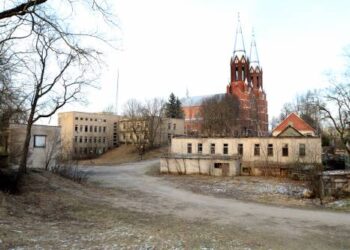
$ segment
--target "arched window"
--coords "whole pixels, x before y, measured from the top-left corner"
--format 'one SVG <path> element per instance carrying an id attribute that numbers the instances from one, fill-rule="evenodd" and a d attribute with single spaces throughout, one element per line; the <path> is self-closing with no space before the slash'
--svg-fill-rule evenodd
<path id="1" fill-rule="evenodd" d="M 242 81 L 246 80 L 245 79 L 245 69 L 243 65 L 242 67 Z"/>
<path id="2" fill-rule="evenodd" d="M 237 82 L 238 78 L 238 66 L 236 66 L 235 69 L 235 79 Z"/>

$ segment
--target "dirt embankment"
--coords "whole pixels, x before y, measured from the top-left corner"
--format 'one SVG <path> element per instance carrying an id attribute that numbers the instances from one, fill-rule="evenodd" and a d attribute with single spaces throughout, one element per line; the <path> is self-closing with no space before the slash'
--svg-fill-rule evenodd
<path id="1" fill-rule="evenodd" d="M 84 165 L 113 165 L 125 163 L 151 159 L 159 157 L 168 151 L 168 147 L 166 146 L 147 151 L 143 156 L 141 160 L 141 157 L 133 145 L 122 145 L 117 148 L 110 150 L 96 159 L 86 160 L 79 161 L 79 164 Z"/>

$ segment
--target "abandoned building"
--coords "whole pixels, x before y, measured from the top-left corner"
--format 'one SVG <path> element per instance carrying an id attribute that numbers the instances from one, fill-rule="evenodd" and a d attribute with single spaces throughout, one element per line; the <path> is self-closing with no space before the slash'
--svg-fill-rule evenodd
<path id="1" fill-rule="evenodd" d="M 263 71 L 259 61 L 257 49 L 254 34 L 252 37 L 249 57 L 246 52 L 241 25 L 239 19 L 238 21 L 235 38 L 234 49 L 230 62 L 230 81 L 226 88 L 226 94 L 238 97 L 240 103 L 239 122 L 238 121 L 239 127 L 235 134 L 242 136 L 268 136 L 268 110 L 266 94 L 263 87 Z M 211 96 L 197 96 L 193 97 L 183 98 L 182 100 L 185 117 L 185 130 L 190 134 L 192 133 L 196 134 L 200 133 L 201 125 L 201 104 L 204 99 Z M 226 95 L 224 94 L 217 94 L 220 95 Z"/>
<path id="2" fill-rule="evenodd" d="M 316 137 L 314 129 L 298 116 L 293 113 L 280 123 L 273 131 L 274 136 L 268 137 L 248 137 L 226 138 L 199 138 L 181 137 L 173 138 L 169 154 L 165 156 L 161 159 L 161 172 L 180 173 L 212 174 L 207 169 L 229 168 L 226 166 L 236 166 L 238 161 L 241 169 L 231 172 L 225 169 L 221 171 L 216 170 L 216 174 L 229 176 L 241 174 L 244 175 L 261 175 L 266 174 L 278 176 L 286 176 L 294 169 L 299 166 L 312 165 L 320 165 L 322 162 L 321 156 L 322 152 L 320 137 Z"/>
<path id="3" fill-rule="evenodd" d="M 33 125 L 31 131 L 31 137 L 30 141 L 28 157 L 27 162 L 27 167 L 32 168 L 50 168 L 56 164 L 57 157 L 59 157 L 61 151 L 60 134 L 60 127 L 56 126 L 38 125 Z M 9 163 L 12 165 L 18 165 L 22 154 L 22 149 L 26 134 L 26 125 L 18 124 L 10 124 L 9 133 L 8 152 L 9 150 Z"/>
<path id="4" fill-rule="evenodd" d="M 155 145 L 168 145 L 170 142 L 172 137 L 175 136 L 184 135 L 184 119 L 166 118 L 159 118 L 158 122 L 154 126 L 153 130 L 155 142 Z M 150 126 L 149 121 L 148 123 L 146 119 L 134 120 L 127 119 L 123 119 L 118 122 L 118 126 L 119 142 L 122 143 L 128 143 L 133 144 L 138 138 L 136 137 L 142 137 L 141 140 L 146 138 L 142 138 L 146 136 L 150 130 L 149 127 Z"/>
<path id="5" fill-rule="evenodd" d="M 71 112 L 58 113 L 58 123 L 61 128 L 62 154 L 66 158 L 72 157 L 75 158 L 80 158 L 91 157 L 102 154 L 109 149 L 118 146 L 118 122 L 122 117 L 113 114 L 105 113 L 99 113 L 79 112 L 73 111 Z"/>

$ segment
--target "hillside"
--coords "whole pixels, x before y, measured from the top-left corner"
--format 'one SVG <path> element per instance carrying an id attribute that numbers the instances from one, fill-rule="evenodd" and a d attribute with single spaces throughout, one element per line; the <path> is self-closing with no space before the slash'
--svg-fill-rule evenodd
<path id="1" fill-rule="evenodd" d="M 113 149 L 110 150 L 96 159 L 87 160 L 83 160 L 79 162 L 82 165 L 112 165 L 129 162 L 137 161 L 141 160 L 141 158 L 137 151 L 136 151 L 134 146 L 130 145 L 121 145 L 120 147 Z M 150 159 L 159 157 L 163 154 L 169 151 L 167 146 L 164 147 L 162 147 L 155 149 L 151 150 L 145 153 L 142 157 L 142 159 Z"/>

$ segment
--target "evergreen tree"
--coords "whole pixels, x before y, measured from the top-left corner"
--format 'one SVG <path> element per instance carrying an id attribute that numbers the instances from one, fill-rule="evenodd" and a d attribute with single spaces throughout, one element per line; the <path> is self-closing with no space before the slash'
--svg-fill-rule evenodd
<path id="1" fill-rule="evenodd" d="M 172 93 L 171 93 L 168 101 L 166 104 L 165 110 L 165 114 L 167 118 L 183 118 L 184 116 L 181 103 L 179 99 Z"/>

